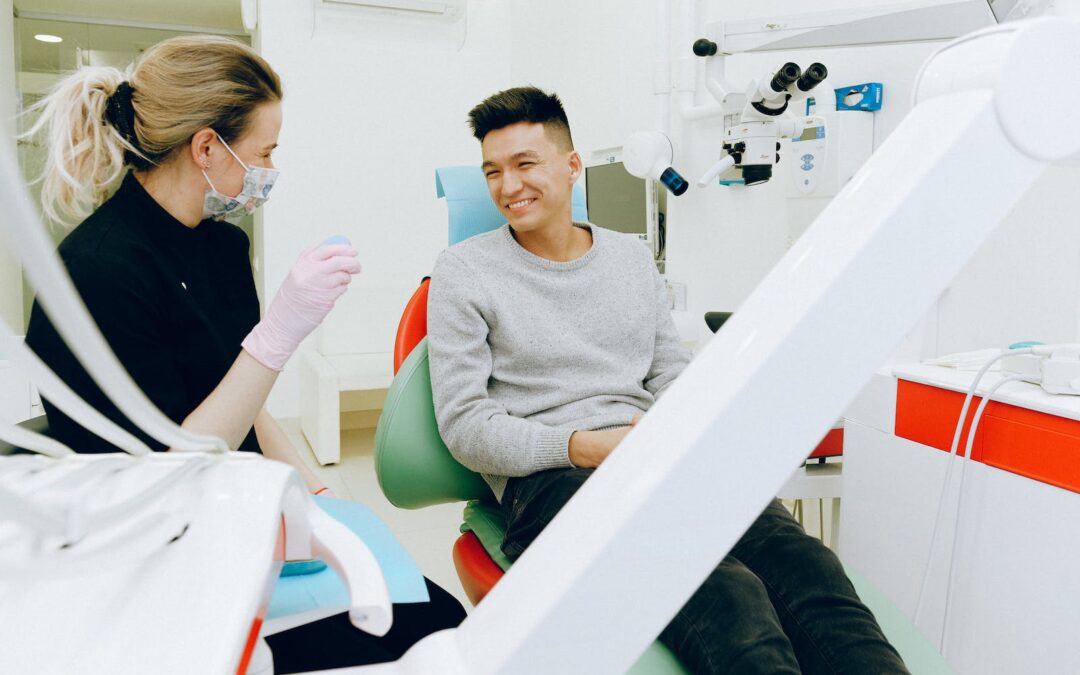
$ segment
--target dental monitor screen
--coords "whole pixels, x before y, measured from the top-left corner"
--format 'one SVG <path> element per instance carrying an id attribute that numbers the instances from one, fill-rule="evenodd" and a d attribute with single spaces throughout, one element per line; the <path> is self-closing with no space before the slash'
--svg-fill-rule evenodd
<path id="1" fill-rule="evenodd" d="M 645 180 L 633 176 L 627 172 L 621 162 L 609 162 L 586 167 L 586 195 L 589 218 L 592 223 L 605 228 L 621 232 L 635 234 L 644 238 L 647 234 L 646 185 Z"/>

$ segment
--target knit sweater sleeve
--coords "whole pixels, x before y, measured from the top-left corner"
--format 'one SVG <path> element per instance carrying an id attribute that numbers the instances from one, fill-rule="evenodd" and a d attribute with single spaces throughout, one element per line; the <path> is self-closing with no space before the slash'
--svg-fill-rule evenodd
<path id="1" fill-rule="evenodd" d="M 450 249 L 440 255 L 433 272 L 428 307 L 428 340 L 433 397 L 440 434 L 455 458 L 469 469 L 485 474 L 499 476 L 522 476 L 548 469 L 572 466 L 568 457 L 568 443 L 573 429 L 549 426 L 510 415 L 501 404 L 489 397 L 487 386 L 492 372 L 492 354 L 488 344 L 488 328 L 493 309 L 488 300 L 488 293 L 475 273 Z"/>
<path id="2" fill-rule="evenodd" d="M 655 314 L 656 330 L 653 357 L 649 370 L 644 382 L 644 387 L 658 399 L 690 362 L 690 353 L 682 344 L 670 311 L 666 286 L 651 259 L 647 259 L 647 267 L 652 277 L 655 291 Z"/>

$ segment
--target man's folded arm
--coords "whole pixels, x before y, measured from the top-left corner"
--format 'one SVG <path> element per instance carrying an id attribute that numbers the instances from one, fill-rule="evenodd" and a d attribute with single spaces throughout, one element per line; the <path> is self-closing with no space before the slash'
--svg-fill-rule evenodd
<path id="1" fill-rule="evenodd" d="M 440 434 L 455 458 L 469 469 L 489 475 L 522 476 L 553 468 L 569 467 L 568 442 L 573 430 L 549 426 L 510 415 L 503 406 L 488 396 L 487 383 L 492 371 L 492 354 L 487 342 L 489 326 L 483 312 L 492 306 L 487 302 L 485 290 L 468 267 L 452 251 L 443 251 L 433 270 L 428 306 L 429 357 L 434 405 Z"/>

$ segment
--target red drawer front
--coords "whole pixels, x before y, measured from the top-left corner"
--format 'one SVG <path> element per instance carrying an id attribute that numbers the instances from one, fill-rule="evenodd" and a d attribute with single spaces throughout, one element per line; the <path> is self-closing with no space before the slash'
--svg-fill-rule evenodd
<path id="1" fill-rule="evenodd" d="M 1003 470 L 1075 492 L 1080 492 L 1080 421 L 1073 420 L 999 402 L 992 401 L 988 404 L 978 428 L 972 450 L 972 459 Z M 916 442 L 948 452 L 965 395 L 958 392 L 899 379 L 897 393 L 895 435 Z M 972 417 L 981 399 L 974 396 L 965 421 L 958 454 L 963 454 Z"/>

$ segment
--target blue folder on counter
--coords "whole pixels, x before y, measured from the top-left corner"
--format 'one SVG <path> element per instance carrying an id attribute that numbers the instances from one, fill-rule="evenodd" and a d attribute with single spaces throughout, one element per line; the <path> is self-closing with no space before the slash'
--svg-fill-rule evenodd
<path id="1" fill-rule="evenodd" d="M 367 508 L 355 502 L 316 496 L 315 501 L 324 511 L 354 532 L 370 549 L 380 565 L 393 603 L 415 603 L 430 601 L 424 578 L 418 566 L 382 521 Z M 340 607 L 343 612 L 349 607 L 348 590 L 333 569 L 321 564 L 307 566 L 314 572 L 290 574 L 288 570 L 280 577 L 274 589 L 266 616 L 267 620 L 319 609 Z"/>
<path id="2" fill-rule="evenodd" d="M 437 198 L 446 197 L 449 215 L 448 242 L 451 246 L 472 236 L 498 228 L 507 221 L 492 201 L 488 191 L 486 179 L 479 166 L 453 166 L 440 168 L 435 171 Z M 580 185 L 574 185 L 572 199 L 573 221 L 584 222 L 588 221 L 585 193 Z"/>

